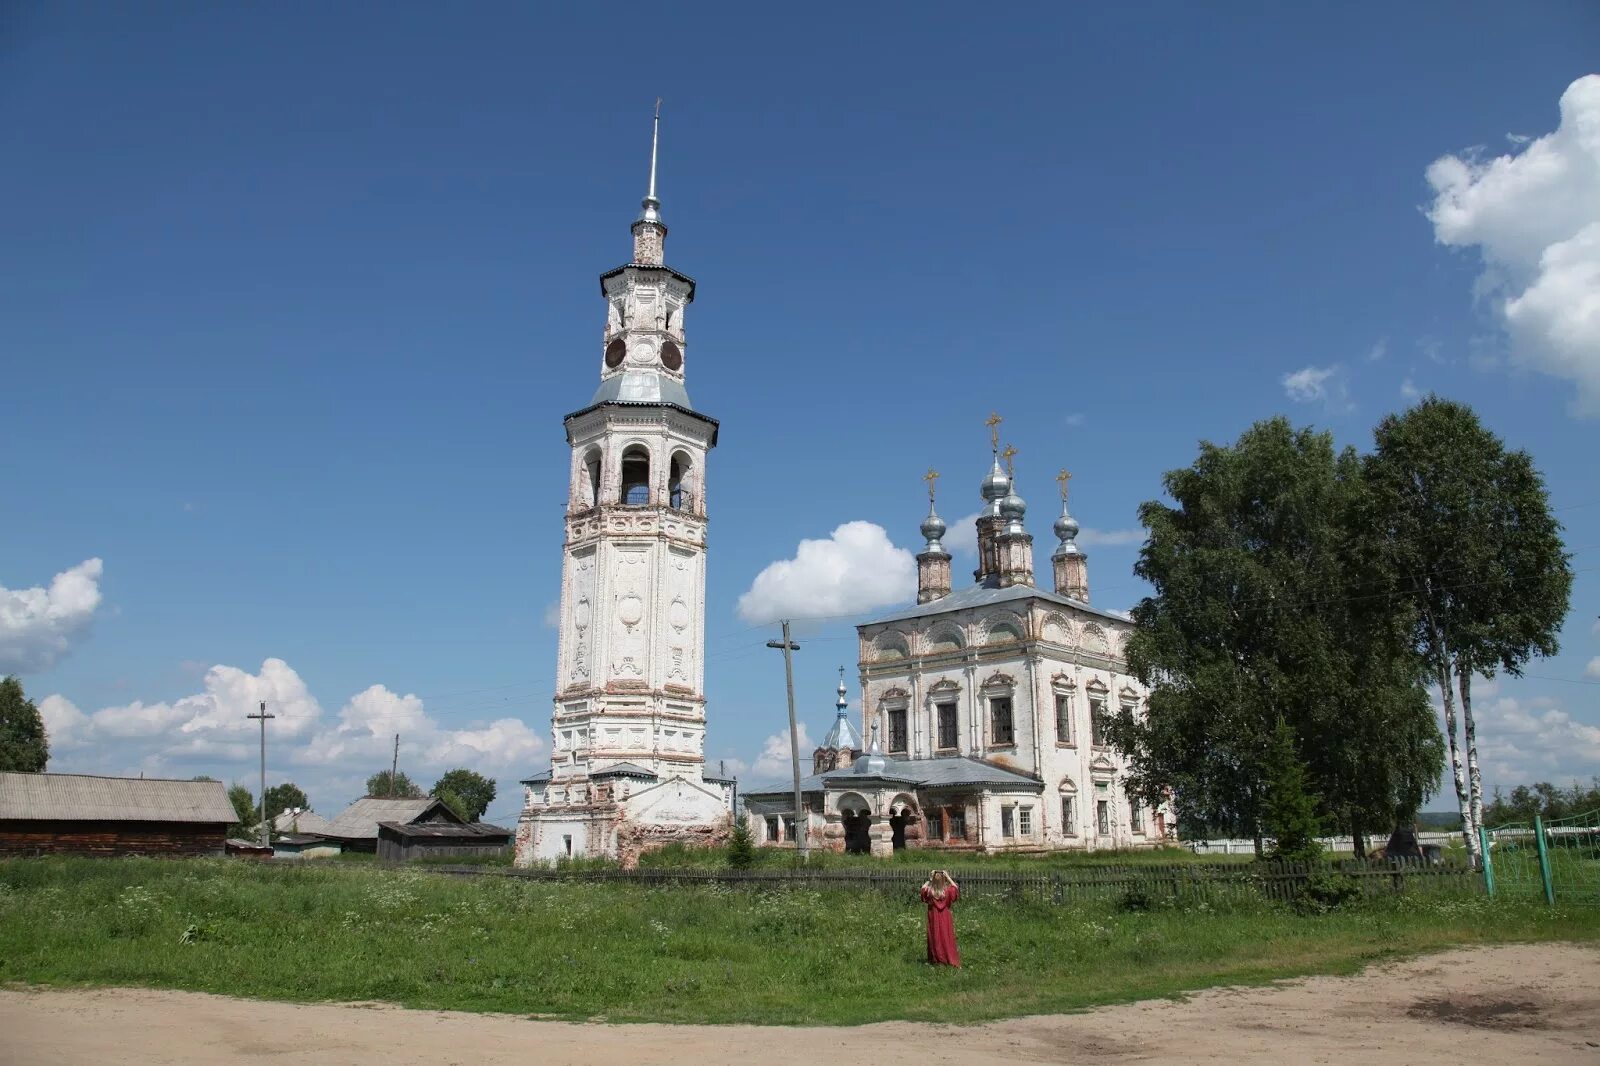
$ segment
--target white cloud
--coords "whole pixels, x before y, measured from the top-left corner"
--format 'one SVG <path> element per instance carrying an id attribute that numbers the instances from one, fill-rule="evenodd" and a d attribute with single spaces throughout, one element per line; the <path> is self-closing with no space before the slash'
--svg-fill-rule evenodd
<path id="1" fill-rule="evenodd" d="M 767 737 L 764 743 L 762 752 L 755 759 L 752 769 L 756 779 L 762 781 L 792 775 L 791 745 L 788 730 L 784 729 Z M 803 776 L 809 773 L 809 755 L 815 745 L 809 736 L 804 722 L 797 722 L 797 732 L 801 756 L 801 771 Z"/>
<path id="2" fill-rule="evenodd" d="M 12 590 L 0 586 L 0 674 L 11 672 L 23 673 L 48 669 L 68 652 L 71 642 L 88 627 L 101 600 L 99 582 L 103 572 L 102 559 L 92 558 L 54 576 L 48 588 L 40 587 Z"/>
<path id="3" fill-rule="evenodd" d="M 1063 420 L 1065 425 L 1070 428 L 1075 428 L 1080 427 L 1086 422 L 1086 417 L 1084 413 L 1080 412 L 1074 412 L 1066 415 Z"/>
<path id="4" fill-rule="evenodd" d="M 1591 776 L 1600 760 L 1600 727 L 1576 720 L 1554 698 L 1540 697 L 1524 700 L 1506 696 L 1475 704 L 1480 760 L 1487 778 L 1503 787 L 1542 780 L 1563 781 Z"/>
<path id="5" fill-rule="evenodd" d="M 553 629 L 559 628 L 560 622 L 560 606 L 559 601 L 548 604 L 543 614 L 543 622 L 545 626 Z"/>
<path id="6" fill-rule="evenodd" d="M 864 521 L 851 521 L 837 527 L 828 539 L 802 539 L 794 558 L 774 562 L 761 571 L 738 602 L 738 614 L 747 621 L 760 624 L 784 618 L 827 617 L 852 614 L 914 598 L 916 566 L 911 552 L 893 545 L 883 527 Z"/>
<path id="7" fill-rule="evenodd" d="M 1413 400 L 1420 397 L 1421 393 L 1410 377 L 1406 377 L 1402 382 L 1399 388 L 1399 392 L 1402 398 L 1409 400 Z"/>
<path id="8" fill-rule="evenodd" d="M 1342 363 L 1324 367 L 1308 366 L 1283 376 L 1281 382 L 1289 399 L 1298 403 L 1318 403 L 1329 413 L 1342 413 L 1350 410 L 1348 373 Z"/>
<path id="9" fill-rule="evenodd" d="M 1560 123 L 1555 131 L 1528 141 L 1518 152 L 1484 161 L 1473 152 L 1443 156 L 1428 167 L 1426 177 L 1436 196 L 1427 213 L 1439 242 L 1452 247 L 1478 247 L 1484 266 L 1478 291 L 1489 296 L 1509 335 L 1512 362 L 1575 383 L 1574 411 L 1578 415 L 1600 415 L 1600 75 L 1588 75 L 1571 83 L 1560 99 Z"/>
<path id="10" fill-rule="evenodd" d="M 965 516 L 949 524 L 947 532 L 942 541 L 945 549 L 953 555 L 975 557 L 977 552 L 976 521 L 983 512 L 981 510 Z"/>
<path id="11" fill-rule="evenodd" d="M 168 702 L 135 702 L 84 713 L 65 697 L 54 693 L 39 702 L 52 748 L 52 768 L 117 774 L 145 772 L 155 776 L 190 776 L 201 772 L 223 779 L 255 780 L 261 724 L 248 718 L 264 700 L 273 718 L 267 722 L 269 781 L 296 780 L 324 810 L 349 800 L 371 772 L 390 764 L 395 734 L 400 734 L 400 765 L 424 788 L 443 770 L 463 765 L 489 775 L 536 770 L 546 743 L 519 719 L 505 718 L 451 728 L 426 714 L 422 698 L 373 685 L 351 697 L 331 720 L 296 671 L 281 659 L 268 658 L 256 673 L 221 664 L 206 671 L 200 692 Z"/>
<path id="12" fill-rule="evenodd" d="M 1083 528 L 1076 538 L 1076 542 L 1084 547 L 1138 545 L 1143 543 L 1147 534 L 1143 527 L 1122 529 L 1106 530 L 1091 528 Z"/>
<path id="13" fill-rule="evenodd" d="M 1366 357 L 1367 361 L 1372 362 L 1382 361 L 1386 357 L 1388 349 L 1388 339 L 1385 337 L 1376 341 L 1368 351 Z"/>
<path id="14" fill-rule="evenodd" d="M 1600 680 L 1600 656 L 1596 656 L 1590 660 L 1586 667 L 1585 672 L 1586 677 L 1591 679 Z"/>

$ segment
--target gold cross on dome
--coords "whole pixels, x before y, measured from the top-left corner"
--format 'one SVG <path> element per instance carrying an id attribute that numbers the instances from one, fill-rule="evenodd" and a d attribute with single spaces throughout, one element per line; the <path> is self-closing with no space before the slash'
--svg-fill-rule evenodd
<path id="1" fill-rule="evenodd" d="M 998 427 L 1004 420 L 995 412 L 986 420 L 985 424 L 990 428 L 992 445 L 992 449 L 997 452 L 999 451 L 998 438 Z"/>
<path id="2" fill-rule="evenodd" d="M 1014 456 L 1018 453 L 1016 448 L 1012 445 L 1008 444 L 1006 449 L 1000 453 L 1001 457 L 1006 461 L 1007 474 L 1008 478 L 1014 478 Z"/>
<path id="3" fill-rule="evenodd" d="M 1065 469 L 1061 469 L 1055 480 L 1059 483 L 1061 497 L 1064 504 L 1068 501 L 1069 483 L 1072 476 L 1070 472 Z"/>
<path id="4" fill-rule="evenodd" d="M 930 500 L 930 504 L 934 502 L 937 480 L 941 475 L 931 467 L 923 478 L 928 484 L 928 492 Z"/>

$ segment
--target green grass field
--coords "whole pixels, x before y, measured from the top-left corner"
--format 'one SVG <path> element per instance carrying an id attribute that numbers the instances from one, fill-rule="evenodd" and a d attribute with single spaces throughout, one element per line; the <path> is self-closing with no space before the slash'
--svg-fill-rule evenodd
<path id="1" fill-rule="evenodd" d="M 409 1006 L 604 1020 L 847 1024 L 894 1018 L 962 1022 L 1165 995 L 1222 983 L 1246 983 L 1315 972 L 1346 972 L 1378 959 L 1461 944 L 1600 937 L 1600 910 L 1468 899 L 1400 897 L 1311 918 L 1265 903 L 1123 913 L 1110 904 L 1062 907 L 975 898 L 957 905 L 957 929 L 966 966 L 958 972 L 923 965 L 923 911 L 915 901 L 872 892 L 531 882 L 501 877 L 457 879 L 424 870 L 333 863 L 271 864 L 226 860 L 0 860 L 0 981 L 64 985 L 142 985 L 296 1001 L 386 1001 Z"/>

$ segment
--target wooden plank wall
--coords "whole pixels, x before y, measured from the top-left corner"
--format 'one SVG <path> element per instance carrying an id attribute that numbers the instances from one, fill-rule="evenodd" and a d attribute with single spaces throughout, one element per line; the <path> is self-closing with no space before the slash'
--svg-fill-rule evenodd
<path id="1" fill-rule="evenodd" d="M 101 821 L 36 821 L 10 820 L 0 822 L 0 857 L 51 855 L 78 855 L 111 857 L 129 855 L 172 856 L 222 856 L 228 826 L 223 824 Z"/>

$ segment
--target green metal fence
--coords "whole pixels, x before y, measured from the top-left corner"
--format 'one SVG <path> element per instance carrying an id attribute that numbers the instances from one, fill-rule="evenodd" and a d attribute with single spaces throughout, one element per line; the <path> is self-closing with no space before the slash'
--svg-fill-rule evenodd
<path id="1" fill-rule="evenodd" d="M 1483 874 L 1487 893 L 1496 898 L 1539 900 L 1549 903 L 1600 904 L 1600 809 L 1547 822 L 1537 816 L 1530 822 L 1520 822 L 1479 830 L 1484 860 Z"/>

